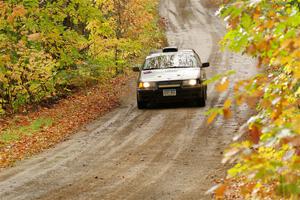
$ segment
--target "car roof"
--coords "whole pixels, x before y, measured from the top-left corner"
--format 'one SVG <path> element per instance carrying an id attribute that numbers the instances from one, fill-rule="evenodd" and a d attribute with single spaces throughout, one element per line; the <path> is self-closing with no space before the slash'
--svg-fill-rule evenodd
<path id="1" fill-rule="evenodd" d="M 170 55 L 180 53 L 187 53 L 196 54 L 195 50 L 191 49 L 177 49 L 176 51 L 164 52 L 163 53 L 163 49 L 159 50 L 156 50 L 151 52 L 146 58 L 147 59 L 156 57 L 166 55 Z M 176 47 L 172 47 L 170 48 L 174 48 Z"/>

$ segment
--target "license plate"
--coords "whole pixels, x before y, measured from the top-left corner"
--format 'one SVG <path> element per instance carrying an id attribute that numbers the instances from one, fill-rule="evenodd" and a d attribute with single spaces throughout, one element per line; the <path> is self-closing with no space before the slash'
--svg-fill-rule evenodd
<path id="1" fill-rule="evenodd" d="M 176 96 L 176 89 L 166 89 L 164 90 L 163 91 L 163 96 Z"/>

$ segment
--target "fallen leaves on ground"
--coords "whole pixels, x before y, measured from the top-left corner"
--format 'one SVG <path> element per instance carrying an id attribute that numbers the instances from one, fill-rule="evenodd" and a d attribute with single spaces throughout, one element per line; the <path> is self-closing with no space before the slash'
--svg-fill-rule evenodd
<path id="1" fill-rule="evenodd" d="M 67 139 L 72 134 L 77 132 L 80 128 L 101 116 L 117 106 L 122 93 L 122 89 L 130 77 L 124 75 L 117 77 L 105 84 L 98 86 L 91 87 L 85 90 L 82 90 L 52 105 L 47 107 L 41 107 L 38 111 L 30 112 L 25 115 L 16 115 L 0 119 L 0 132 L 4 130 L 14 123 L 21 125 L 26 124 L 31 121 L 41 118 L 51 118 L 54 122 L 52 126 L 44 128 L 39 132 L 29 136 L 24 136 L 19 140 L 5 145 L 0 148 L 0 168 L 5 168 L 13 165 L 17 161 L 38 153 L 55 145 Z"/>
<path id="2" fill-rule="evenodd" d="M 253 198 L 254 199 L 261 199 L 254 197 L 258 194 L 257 193 L 255 193 L 259 191 L 254 188 L 261 187 L 265 187 L 269 189 L 264 191 L 266 192 L 264 194 L 260 193 L 260 197 L 262 195 L 264 200 L 272 200 L 274 199 L 283 200 L 284 198 L 277 197 L 273 196 L 272 192 L 276 187 L 276 183 L 265 185 L 261 184 L 257 182 L 251 182 L 245 183 L 246 177 L 241 177 L 239 178 L 231 178 L 224 180 L 226 181 L 226 185 L 222 185 L 218 187 L 219 191 L 214 192 L 215 199 L 230 200 L 241 200 Z M 222 190 L 225 188 L 226 186 L 226 190 Z M 249 195 L 250 192 L 250 197 Z"/>

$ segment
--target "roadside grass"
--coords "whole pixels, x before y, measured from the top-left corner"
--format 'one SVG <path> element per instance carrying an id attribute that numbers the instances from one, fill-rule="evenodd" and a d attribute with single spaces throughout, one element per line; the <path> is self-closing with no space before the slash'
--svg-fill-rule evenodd
<path id="1" fill-rule="evenodd" d="M 39 132 L 43 129 L 52 126 L 53 122 L 54 121 L 50 118 L 39 118 L 30 122 L 26 125 L 19 125 L 15 122 L 13 123 L 8 127 L 4 130 L 0 132 L 0 147 L 1 147 L 10 143 L 18 141 L 22 139 L 22 137 L 27 136 L 31 136 Z"/>

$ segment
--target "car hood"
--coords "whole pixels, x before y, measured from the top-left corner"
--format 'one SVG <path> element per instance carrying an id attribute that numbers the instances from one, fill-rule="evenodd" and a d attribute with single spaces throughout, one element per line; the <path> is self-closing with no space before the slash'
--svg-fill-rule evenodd
<path id="1" fill-rule="evenodd" d="M 200 68 L 173 68 L 169 69 L 164 69 L 148 70 L 142 71 L 140 77 L 140 81 L 145 82 L 153 82 L 166 81 L 177 80 L 181 80 L 198 79 L 200 76 Z"/>

